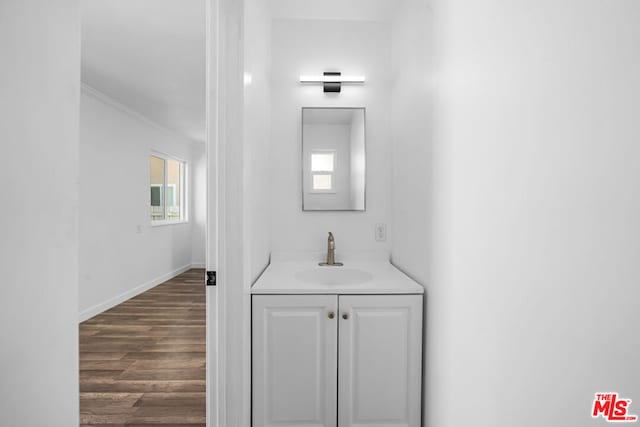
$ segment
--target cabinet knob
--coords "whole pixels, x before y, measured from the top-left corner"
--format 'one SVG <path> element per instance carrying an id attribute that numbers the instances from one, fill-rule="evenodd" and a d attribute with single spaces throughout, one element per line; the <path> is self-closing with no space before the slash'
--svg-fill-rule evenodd
<path id="1" fill-rule="evenodd" d="M 349 318 L 349 314 L 347 313 L 343 313 L 343 316 L 342 314 L 343 319 L 347 320 Z"/>
<path id="2" fill-rule="evenodd" d="M 335 315 L 334 312 L 329 312 L 328 314 L 328 318 L 330 319 L 334 319 Z"/>

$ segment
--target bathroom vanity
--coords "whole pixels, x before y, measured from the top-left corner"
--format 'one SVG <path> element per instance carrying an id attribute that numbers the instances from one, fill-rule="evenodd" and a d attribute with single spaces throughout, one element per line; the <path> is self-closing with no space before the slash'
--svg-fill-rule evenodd
<path id="1" fill-rule="evenodd" d="M 254 427 L 299 426 L 349 427 L 354 426 L 420 427 L 421 422 L 422 346 L 423 288 L 398 270 L 383 257 L 375 260 L 344 260 L 344 266 L 336 267 L 318 266 L 318 261 L 302 261 L 272 257 L 272 263 L 252 288 L 252 419 Z"/>

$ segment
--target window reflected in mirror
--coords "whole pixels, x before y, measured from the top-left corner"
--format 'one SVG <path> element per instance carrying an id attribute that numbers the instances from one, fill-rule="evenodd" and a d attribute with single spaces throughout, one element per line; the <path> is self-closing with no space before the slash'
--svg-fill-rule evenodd
<path id="1" fill-rule="evenodd" d="M 365 210 L 365 108 L 302 108 L 302 127 L 303 145 L 302 149 L 303 191 L 303 211 Z"/>
<path id="2" fill-rule="evenodd" d="M 333 175 L 335 167 L 335 150 L 313 150 L 311 156 L 312 192 L 334 192 L 333 182 L 334 183 Z"/>

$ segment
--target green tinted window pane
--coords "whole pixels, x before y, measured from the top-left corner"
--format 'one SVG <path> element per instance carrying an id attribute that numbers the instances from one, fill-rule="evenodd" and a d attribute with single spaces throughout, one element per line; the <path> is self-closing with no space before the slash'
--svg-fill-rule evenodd
<path id="1" fill-rule="evenodd" d="M 176 188 L 170 185 L 167 189 L 167 205 L 171 207 L 177 206 L 176 205 L 176 198 L 175 200 L 176 192 Z"/>
<path id="2" fill-rule="evenodd" d="M 153 207 L 157 207 L 162 206 L 162 194 L 161 187 L 159 186 L 153 186 L 150 188 L 151 192 L 151 206 Z"/>

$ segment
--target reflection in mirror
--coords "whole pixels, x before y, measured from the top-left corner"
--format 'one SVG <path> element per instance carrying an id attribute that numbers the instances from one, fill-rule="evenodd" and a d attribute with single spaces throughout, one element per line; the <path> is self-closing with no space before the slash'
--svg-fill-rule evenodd
<path id="1" fill-rule="evenodd" d="M 302 158 L 303 211 L 327 211 L 344 210 L 365 211 L 365 108 L 302 108 L 302 137 L 303 141 Z"/>

